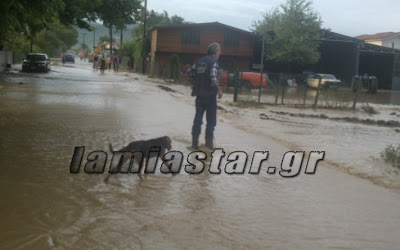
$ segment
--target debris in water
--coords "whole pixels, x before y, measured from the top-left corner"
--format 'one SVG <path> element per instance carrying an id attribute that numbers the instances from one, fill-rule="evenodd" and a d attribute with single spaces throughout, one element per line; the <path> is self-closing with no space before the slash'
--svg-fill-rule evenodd
<path id="1" fill-rule="evenodd" d="M 171 92 L 176 93 L 177 91 L 165 86 L 159 85 L 157 85 L 158 87 L 168 92 Z"/>
<path id="2" fill-rule="evenodd" d="M 379 112 L 375 110 L 372 106 L 366 105 L 368 106 L 363 106 L 361 109 L 365 111 L 366 113 L 371 114 L 378 114 Z"/>
<path id="3" fill-rule="evenodd" d="M 270 120 L 270 118 L 268 117 L 269 116 L 263 113 L 262 112 L 259 116 L 260 119 L 265 120 Z"/>
<path id="4" fill-rule="evenodd" d="M 293 117 L 311 118 L 330 119 L 328 120 L 344 121 L 354 123 L 358 123 L 370 125 L 376 125 L 390 127 L 400 127 L 400 123 L 399 121 L 391 120 L 387 121 L 383 120 L 361 119 L 354 117 L 334 117 L 330 118 L 324 114 L 317 115 L 309 114 L 297 114 L 286 112 L 279 111 L 281 112 L 279 112 L 275 111 L 271 111 L 269 112 L 281 115 L 287 115 Z"/>

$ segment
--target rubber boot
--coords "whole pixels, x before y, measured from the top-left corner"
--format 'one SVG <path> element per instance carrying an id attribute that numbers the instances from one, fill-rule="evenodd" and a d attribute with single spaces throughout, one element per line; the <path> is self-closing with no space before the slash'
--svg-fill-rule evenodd
<path id="1" fill-rule="evenodd" d="M 192 148 L 194 149 L 198 149 L 199 148 L 198 143 L 199 145 L 199 141 L 198 136 L 193 136 L 192 139 Z"/>
<path id="2" fill-rule="evenodd" d="M 207 138 L 206 136 L 205 141 L 205 146 L 212 151 L 214 149 L 213 144 L 213 137 Z"/>

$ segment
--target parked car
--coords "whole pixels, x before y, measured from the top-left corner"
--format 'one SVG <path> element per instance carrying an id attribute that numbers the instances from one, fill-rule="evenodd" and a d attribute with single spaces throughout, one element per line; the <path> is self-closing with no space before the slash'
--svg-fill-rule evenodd
<path id="1" fill-rule="evenodd" d="M 260 87 L 260 83 L 261 73 L 251 72 L 240 72 L 239 75 L 240 81 L 242 86 L 249 89 L 255 88 L 259 88 Z M 218 78 L 221 85 L 233 86 L 233 74 L 224 73 Z M 264 73 L 262 76 L 261 85 L 261 87 L 266 87 L 269 81 L 267 74 Z"/>
<path id="2" fill-rule="evenodd" d="M 75 63 L 75 56 L 71 53 L 66 53 L 62 59 L 62 63 L 70 62 Z"/>
<path id="3" fill-rule="evenodd" d="M 309 87 L 314 88 L 318 88 L 319 80 L 320 76 L 321 78 L 321 87 L 338 87 L 342 85 L 341 81 L 337 79 L 334 75 L 330 74 L 316 74 L 312 75 L 309 75 L 311 76 L 307 79 L 307 83 Z"/>
<path id="4" fill-rule="evenodd" d="M 24 61 L 23 59 L 22 70 L 25 71 L 41 71 L 48 72 L 50 69 L 50 60 L 47 54 L 37 53 L 30 53 Z"/>

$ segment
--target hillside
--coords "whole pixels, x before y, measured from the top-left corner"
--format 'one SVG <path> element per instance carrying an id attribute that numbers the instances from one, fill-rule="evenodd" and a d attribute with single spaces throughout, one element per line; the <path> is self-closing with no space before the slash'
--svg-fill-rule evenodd
<path id="1" fill-rule="evenodd" d="M 78 32 L 78 43 L 73 46 L 76 47 L 84 42 L 86 44 L 91 48 L 93 46 L 93 42 L 94 36 L 95 34 L 95 40 L 96 44 L 98 43 L 99 39 L 99 37 L 104 36 L 104 35 L 109 36 L 109 29 L 106 27 L 101 23 L 94 23 L 94 22 L 89 24 L 94 27 L 96 28 L 95 32 L 84 29 L 83 29 L 76 27 L 75 28 Z M 127 41 L 132 39 L 132 29 L 137 25 L 133 24 L 131 25 L 127 25 L 127 27 L 123 32 L 123 41 Z M 113 30 L 113 39 L 115 36 L 115 41 L 119 42 L 120 38 L 120 31 Z"/>

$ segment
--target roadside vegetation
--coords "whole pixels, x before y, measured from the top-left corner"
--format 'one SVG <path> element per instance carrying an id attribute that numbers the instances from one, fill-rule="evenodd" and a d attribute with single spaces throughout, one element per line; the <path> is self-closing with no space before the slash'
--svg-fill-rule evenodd
<path id="1" fill-rule="evenodd" d="M 137 22 L 142 11 L 142 0 L 98 0 L 94 1 L 88 0 L 63 0 L 43 1 L 15 0 L 13 1 L 0 1 L 0 8 L 3 12 L 0 16 L 0 50 L 4 48 L 16 52 L 45 52 L 52 55 L 68 49 L 77 42 L 77 32 L 73 27 L 75 26 L 91 30 L 90 21 L 102 21 L 104 26 L 108 27 L 111 31 L 113 27 L 119 30 L 125 29 L 127 24 L 132 24 Z M 112 41 L 112 32 L 110 32 L 110 41 Z"/>
<path id="2" fill-rule="evenodd" d="M 386 162 L 391 163 L 393 167 L 398 168 L 400 169 L 400 144 L 396 147 L 392 145 L 388 145 L 381 154 L 381 156 Z"/>
<path id="3" fill-rule="evenodd" d="M 319 60 L 320 56 L 319 47 L 319 40 L 322 21 L 318 13 L 312 9 L 312 1 L 302 0 L 288 0 L 274 9 L 264 13 L 263 19 L 253 23 L 255 33 L 261 35 L 265 40 L 268 48 L 265 52 L 266 59 L 277 63 L 286 64 L 288 68 L 288 72 L 291 73 L 292 69 L 297 67 L 315 63 Z"/>
<path id="4" fill-rule="evenodd" d="M 146 20 L 146 33 L 144 38 L 143 35 L 143 23 L 138 24 L 132 31 L 133 40 L 129 42 L 130 49 L 125 49 L 129 52 L 133 50 L 133 54 L 123 54 L 129 57 L 133 56 L 136 67 L 136 71 L 144 73 L 148 71 L 146 62 L 150 51 L 151 43 L 151 28 L 159 26 L 174 25 L 185 24 L 186 22 L 183 18 L 177 15 L 170 16 L 166 11 L 158 12 L 151 10 L 147 11 Z M 170 78 L 171 73 L 170 72 L 170 65 L 156 65 L 155 75 L 151 77 Z"/>

